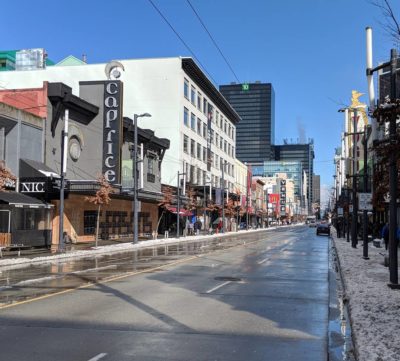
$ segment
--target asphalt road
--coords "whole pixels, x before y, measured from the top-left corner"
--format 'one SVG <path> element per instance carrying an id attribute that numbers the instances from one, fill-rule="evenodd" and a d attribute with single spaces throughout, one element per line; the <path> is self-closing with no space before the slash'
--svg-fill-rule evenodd
<path id="1" fill-rule="evenodd" d="M 187 249 L 173 255 L 173 263 L 163 266 L 169 255 L 157 256 L 147 255 L 146 267 L 132 269 L 132 259 L 126 254 L 96 261 L 97 271 L 88 262 L 89 271 L 58 272 L 47 274 L 34 272 L 42 281 L 18 280 L 18 286 L 0 290 L 0 360 L 58 361 L 193 360 L 274 360 L 319 361 L 327 359 L 327 336 L 329 297 L 328 276 L 328 237 L 315 237 L 315 230 L 307 227 L 295 227 L 269 232 L 264 239 L 217 250 L 209 253 L 193 254 Z M 28 273 L 33 270 L 19 270 L 19 275 Z M 7 304 L 6 299 L 12 299 L 15 304 Z M 52 264 L 54 270 L 64 266 Z M 101 283 L 91 285 L 96 280 Z"/>

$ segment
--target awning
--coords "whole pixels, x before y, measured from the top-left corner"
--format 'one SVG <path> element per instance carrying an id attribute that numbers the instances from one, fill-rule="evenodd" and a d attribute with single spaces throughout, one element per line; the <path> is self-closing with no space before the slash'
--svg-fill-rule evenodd
<path id="1" fill-rule="evenodd" d="M 180 208 L 179 213 L 179 215 L 184 216 L 191 216 L 194 214 L 191 211 Z M 177 213 L 177 208 L 175 207 L 167 207 L 167 210 L 175 214 Z"/>
<path id="2" fill-rule="evenodd" d="M 37 161 L 26 159 L 20 159 L 20 178 L 36 178 L 43 177 L 41 178 L 47 177 L 60 178 L 60 175 L 43 163 Z"/>
<path id="3" fill-rule="evenodd" d="M 53 207 L 53 205 L 45 203 L 38 199 L 19 193 L 10 191 L 11 192 L 0 192 L 0 204 L 8 204 L 15 207 L 19 207 L 40 208 L 49 208 Z"/>

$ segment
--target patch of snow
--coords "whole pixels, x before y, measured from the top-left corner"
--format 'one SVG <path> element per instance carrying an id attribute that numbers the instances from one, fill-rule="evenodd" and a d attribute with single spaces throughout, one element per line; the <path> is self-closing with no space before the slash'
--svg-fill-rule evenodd
<path id="1" fill-rule="evenodd" d="M 354 345 L 355 347 L 358 361 L 400 361 L 400 338 L 399 334 L 400 326 L 400 290 L 393 290 L 388 287 L 389 279 L 389 270 L 383 264 L 385 248 L 375 248 L 370 242 L 369 247 L 369 261 L 362 258 L 363 253 L 362 242 L 358 242 L 358 248 L 354 248 L 343 238 L 337 238 L 333 230 L 332 235 L 339 260 L 344 286 L 344 296 L 348 301 Z"/>

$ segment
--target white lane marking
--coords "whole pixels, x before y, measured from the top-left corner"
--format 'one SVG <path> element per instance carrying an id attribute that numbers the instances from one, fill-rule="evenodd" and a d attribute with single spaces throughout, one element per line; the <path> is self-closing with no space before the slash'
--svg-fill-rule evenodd
<path id="1" fill-rule="evenodd" d="M 259 265 L 267 261 L 268 260 L 270 259 L 268 258 L 266 258 L 262 260 L 257 262 Z"/>
<path id="2" fill-rule="evenodd" d="M 205 292 L 208 294 L 211 293 L 216 290 L 232 282 L 233 281 L 227 281 L 223 283 Z"/>
<path id="3" fill-rule="evenodd" d="M 101 353 L 97 355 L 89 360 L 87 361 L 97 361 L 106 356 L 108 354 L 106 353 Z"/>

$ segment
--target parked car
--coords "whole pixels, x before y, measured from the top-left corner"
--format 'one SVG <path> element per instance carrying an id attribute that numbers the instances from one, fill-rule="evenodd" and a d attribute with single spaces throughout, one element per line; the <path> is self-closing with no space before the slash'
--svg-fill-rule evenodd
<path id="1" fill-rule="evenodd" d="M 322 222 L 318 224 L 316 230 L 316 235 L 327 234 L 329 237 L 330 235 L 330 225 L 327 223 Z"/>
<path id="2" fill-rule="evenodd" d="M 311 220 L 310 222 L 309 220 L 309 227 L 312 227 L 313 228 L 317 226 L 317 224 L 315 220 Z"/>

